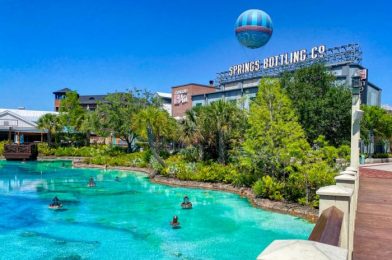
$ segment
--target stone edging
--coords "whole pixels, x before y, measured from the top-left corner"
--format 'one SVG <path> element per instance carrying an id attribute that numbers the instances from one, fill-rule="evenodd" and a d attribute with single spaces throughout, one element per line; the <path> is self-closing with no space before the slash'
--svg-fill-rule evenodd
<path id="1" fill-rule="evenodd" d="M 155 172 L 151 169 L 147 168 L 129 167 L 123 167 L 119 166 L 113 167 L 109 167 L 102 165 L 96 165 L 83 163 L 77 160 L 73 160 L 73 166 L 77 168 L 89 168 L 110 169 L 130 171 L 136 171 L 145 173 L 149 175 L 150 179 L 153 183 L 164 184 L 164 185 L 197 188 L 224 191 L 234 193 L 247 198 L 253 206 L 267 210 L 291 215 L 300 217 L 314 223 L 318 220 L 318 210 L 310 207 L 300 205 L 300 204 L 281 201 L 274 201 L 267 199 L 257 198 L 250 188 L 238 188 L 228 184 L 218 183 L 212 183 L 193 181 L 185 181 L 160 175 L 155 175 Z"/>

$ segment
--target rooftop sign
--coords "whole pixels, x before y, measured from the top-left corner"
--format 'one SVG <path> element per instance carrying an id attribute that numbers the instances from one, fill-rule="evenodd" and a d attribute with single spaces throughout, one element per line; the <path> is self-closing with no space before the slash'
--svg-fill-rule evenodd
<path id="1" fill-rule="evenodd" d="M 360 63 L 362 58 L 362 53 L 358 44 L 349 44 L 336 47 L 328 48 L 324 45 L 315 46 L 310 49 L 303 49 L 285 53 L 265 58 L 262 60 L 256 60 L 236 65 L 230 67 L 229 70 L 218 74 L 217 81 L 218 85 L 246 79 L 251 79 L 255 78 L 276 76 L 285 71 L 292 71 L 302 67 L 305 67 L 317 62 L 329 65 L 347 63 Z"/>
<path id="2" fill-rule="evenodd" d="M 230 67 L 229 71 L 229 75 L 232 76 L 241 74 L 246 73 L 258 71 L 263 67 L 263 69 L 271 68 L 286 65 L 293 64 L 306 61 L 308 59 L 315 59 L 323 57 L 326 50 L 325 44 L 312 48 L 309 56 L 306 49 L 303 49 L 266 58 L 262 61 L 259 60 L 248 62 Z"/>

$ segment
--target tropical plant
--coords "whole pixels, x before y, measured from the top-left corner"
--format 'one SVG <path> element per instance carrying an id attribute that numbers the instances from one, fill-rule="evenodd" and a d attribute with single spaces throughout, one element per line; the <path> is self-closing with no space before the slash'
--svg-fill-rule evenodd
<path id="1" fill-rule="evenodd" d="M 152 154 L 157 161 L 164 167 L 166 167 L 165 161 L 161 158 L 160 153 L 166 148 L 168 143 L 176 138 L 178 126 L 174 118 L 170 117 L 168 113 L 162 109 L 154 106 L 148 106 L 132 116 L 132 124 L 131 126 L 134 132 L 141 138 L 147 141 Z"/>
<path id="2" fill-rule="evenodd" d="M 246 115 L 244 111 L 240 109 L 237 105 L 223 100 L 220 100 L 206 106 L 194 108 L 186 113 L 186 117 L 182 122 L 182 131 L 181 140 L 186 144 L 198 147 L 200 155 L 200 159 L 208 160 L 209 159 L 216 160 L 222 164 L 226 164 L 229 160 L 229 153 L 234 147 L 238 147 L 243 138 L 242 137 L 246 127 Z"/>
<path id="3" fill-rule="evenodd" d="M 48 113 L 40 117 L 37 122 L 37 127 L 38 129 L 47 131 L 47 141 L 49 146 L 52 146 L 52 138 L 56 132 L 60 130 L 61 128 L 59 117 L 56 114 Z"/>
<path id="4" fill-rule="evenodd" d="M 373 136 L 375 141 L 383 142 L 386 143 L 386 141 L 390 140 L 392 136 L 392 115 L 382 108 L 375 106 L 368 106 L 364 105 L 360 107 L 364 111 L 364 115 L 361 122 L 361 139 L 364 141 L 365 145 L 370 145 Z"/>
<path id="5" fill-rule="evenodd" d="M 65 135 L 63 137 L 67 143 L 75 144 L 78 138 L 77 133 L 81 133 L 83 129 L 83 126 L 86 115 L 85 116 L 86 112 L 80 104 L 78 92 L 74 91 L 67 92 L 65 98 L 61 102 L 59 110 L 60 114 L 59 113 L 59 118 L 60 122 L 63 127 L 63 131 Z"/>
<path id="6" fill-rule="evenodd" d="M 137 135 L 132 127 L 132 117 L 145 107 L 153 103 L 152 96 L 149 92 L 145 92 L 141 95 L 139 90 L 129 91 L 128 92 L 108 94 L 103 102 L 99 102 L 98 106 L 94 113 L 95 115 L 95 119 L 93 123 L 95 131 L 102 136 L 107 136 L 111 135 L 116 136 L 127 143 L 127 152 L 133 152 L 137 149 L 136 140 Z"/>

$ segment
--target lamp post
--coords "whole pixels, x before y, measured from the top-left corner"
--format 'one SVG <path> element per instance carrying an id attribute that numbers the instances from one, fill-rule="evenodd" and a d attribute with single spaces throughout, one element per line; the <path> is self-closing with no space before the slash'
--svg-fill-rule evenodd
<path id="1" fill-rule="evenodd" d="M 359 159 L 360 129 L 360 121 L 363 115 L 363 111 L 360 108 L 361 100 L 360 93 L 361 95 L 362 82 L 361 77 L 357 69 L 352 77 L 352 109 L 351 132 L 351 153 L 350 166 L 358 170 L 359 164 Z"/>

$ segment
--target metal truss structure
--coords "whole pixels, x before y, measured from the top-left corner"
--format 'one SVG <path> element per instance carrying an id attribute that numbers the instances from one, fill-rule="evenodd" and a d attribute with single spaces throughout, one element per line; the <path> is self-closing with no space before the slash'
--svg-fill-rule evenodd
<path id="1" fill-rule="evenodd" d="M 300 68 L 306 67 L 317 63 L 321 63 L 327 66 L 346 64 L 360 64 L 362 60 L 362 52 L 358 44 L 348 44 L 338 47 L 328 48 L 323 56 L 315 59 L 308 59 L 305 61 L 286 65 L 282 65 L 271 68 L 266 69 L 262 68 L 258 71 L 236 75 L 230 76 L 229 71 L 218 73 L 216 82 L 218 86 L 223 85 L 227 83 L 246 80 L 251 79 L 265 77 L 275 77 L 279 75 L 284 72 L 294 71 Z M 307 56 L 312 55 L 308 51 Z"/>

